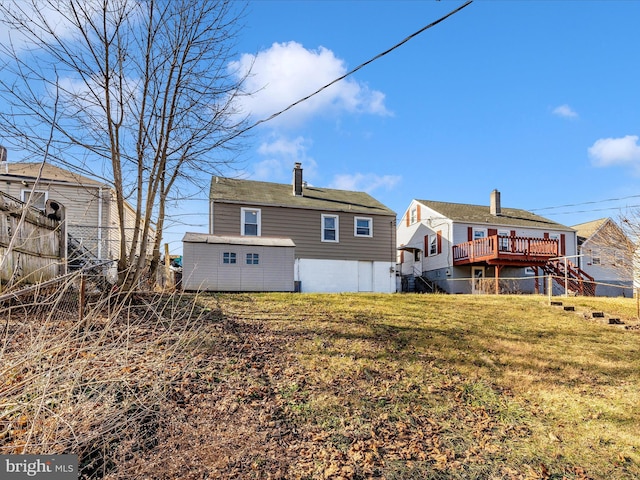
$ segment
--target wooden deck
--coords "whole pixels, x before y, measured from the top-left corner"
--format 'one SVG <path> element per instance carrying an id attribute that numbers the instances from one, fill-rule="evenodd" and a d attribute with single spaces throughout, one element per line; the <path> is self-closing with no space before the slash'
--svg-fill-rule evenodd
<path id="1" fill-rule="evenodd" d="M 474 264 L 504 265 L 543 266 L 552 258 L 558 257 L 559 253 L 558 241 L 554 239 L 492 235 L 487 237 L 459 244 L 453 246 L 453 264 L 456 266 Z"/>

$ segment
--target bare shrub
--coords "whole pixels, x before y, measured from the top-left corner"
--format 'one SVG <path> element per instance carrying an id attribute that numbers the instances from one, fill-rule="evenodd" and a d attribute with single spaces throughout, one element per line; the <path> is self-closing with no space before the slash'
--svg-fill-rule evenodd
<path id="1" fill-rule="evenodd" d="M 177 390 L 176 386 L 196 362 L 198 347 L 204 337 L 199 330 L 218 317 L 216 312 L 196 307 L 194 298 L 180 295 L 92 293 L 87 297 L 83 315 L 79 315 L 79 295 L 77 277 L 69 277 L 53 291 L 36 290 L 4 302 L 0 311 L 0 454 L 50 454 L 73 453 L 79 455 L 81 478 L 101 478 L 116 465 L 141 450 L 153 447 L 156 442 L 156 431 L 166 402 Z"/>

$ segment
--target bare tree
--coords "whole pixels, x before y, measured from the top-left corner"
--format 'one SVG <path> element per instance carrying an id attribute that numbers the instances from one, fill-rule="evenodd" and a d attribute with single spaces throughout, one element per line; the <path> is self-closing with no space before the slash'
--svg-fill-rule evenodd
<path id="1" fill-rule="evenodd" d="M 234 110 L 235 101 L 242 92 L 242 79 L 228 69 L 240 28 L 243 5 L 234 0 L 17 0 L 0 2 L 0 20 L 11 32 L 10 41 L 0 45 L 0 96 L 4 104 L 0 109 L 0 130 L 3 140 L 41 159 L 50 140 L 48 155 L 52 162 L 79 172 L 96 176 L 113 185 L 115 190 L 120 232 L 118 269 L 120 282 L 128 286 L 136 281 L 149 260 L 146 252 L 151 252 L 150 267 L 152 274 L 158 265 L 168 199 L 180 197 L 180 193 L 190 185 L 205 189 L 209 175 L 219 172 L 235 162 L 238 136 L 245 126 L 245 119 Z M 136 218 L 126 219 L 125 201 L 133 205 Z"/>

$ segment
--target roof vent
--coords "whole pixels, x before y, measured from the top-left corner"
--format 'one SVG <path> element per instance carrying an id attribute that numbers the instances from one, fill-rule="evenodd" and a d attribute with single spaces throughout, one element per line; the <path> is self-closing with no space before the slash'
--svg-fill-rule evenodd
<path id="1" fill-rule="evenodd" d="M 490 214 L 494 216 L 501 216 L 501 206 L 500 193 L 496 188 L 491 192 L 490 201 Z"/>

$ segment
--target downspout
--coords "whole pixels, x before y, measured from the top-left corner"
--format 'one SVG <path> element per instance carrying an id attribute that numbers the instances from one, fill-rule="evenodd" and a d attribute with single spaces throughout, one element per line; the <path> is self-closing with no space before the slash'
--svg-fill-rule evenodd
<path id="1" fill-rule="evenodd" d="M 102 227 L 103 207 L 103 197 L 102 186 L 99 187 L 98 196 L 98 242 L 97 255 L 99 260 L 102 260 L 102 231 L 103 225 Z"/>

